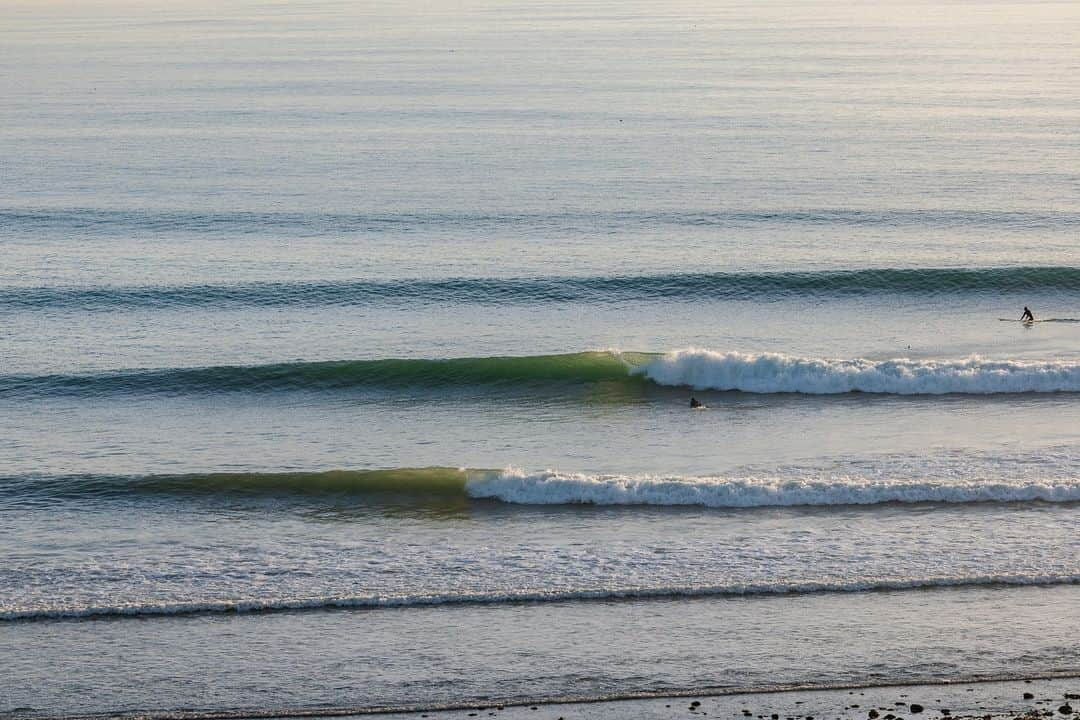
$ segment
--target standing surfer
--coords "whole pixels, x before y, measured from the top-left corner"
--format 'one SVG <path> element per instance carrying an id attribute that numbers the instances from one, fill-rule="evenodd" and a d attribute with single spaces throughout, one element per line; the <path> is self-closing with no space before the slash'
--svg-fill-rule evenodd
<path id="1" fill-rule="evenodd" d="M 1034 317 L 1029 308 L 1025 305 L 1021 321 L 1024 322 L 1034 322 Z"/>

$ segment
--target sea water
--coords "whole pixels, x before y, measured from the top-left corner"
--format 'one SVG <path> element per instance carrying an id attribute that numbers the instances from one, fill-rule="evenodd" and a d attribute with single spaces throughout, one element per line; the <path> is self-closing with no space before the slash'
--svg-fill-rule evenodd
<path id="1" fill-rule="evenodd" d="M 41 716 L 88 713 L 359 708 L 797 685 L 831 685 L 1080 673 L 1080 514 L 1080 199 L 1080 93 L 1075 78 L 1080 9 L 1070 3 L 469 3 L 37 3 L 0 1 L 0 588 L 0 713 Z M 1041 322 L 1016 323 L 1025 304 Z"/>

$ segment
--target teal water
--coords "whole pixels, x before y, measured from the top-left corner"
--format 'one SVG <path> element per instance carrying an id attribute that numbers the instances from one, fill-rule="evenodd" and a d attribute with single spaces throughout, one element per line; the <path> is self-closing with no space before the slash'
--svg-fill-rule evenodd
<path id="1" fill-rule="evenodd" d="M 832 684 L 1079 672 L 1077 618 L 1080 389 L 1079 94 L 1074 76 L 1080 12 L 1072 3 L 695 3 L 335 2 L 36 3 L 0 0 L 0 643 L 0 715 L 47 717 L 86 713 L 306 709 L 778 684 Z M 1041 322 L 1014 323 L 1027 305 Z"/>

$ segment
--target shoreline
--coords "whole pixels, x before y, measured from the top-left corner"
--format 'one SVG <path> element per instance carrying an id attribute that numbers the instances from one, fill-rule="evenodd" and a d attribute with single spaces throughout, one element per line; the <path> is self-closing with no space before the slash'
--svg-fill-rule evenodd
<path id="1" fill-rule="evenodd" d="M 631 718 L 658 720 L 679 716 L 742 718 L 746 720 L 948 720 L 966 718 L 981 720 L 1033 720 L 1057 716 L 1064 720 L 1080 716 L 1080 671 L 1065 671 L 1017 679 L 992 676 L 931 680 L 778 686 L 743 688 L 656 689 L 599 696 L 568 696 L 557 698 L 510 698 L 502 700 L 478 699 L 419 705 L 348 707 L 194 710 L 135 710 L 116 713 L 40 715 L 25 707 L 0 712 L 0 718 L 27 720 L 263 720 L 271 718 L 310 718 L 371 717 L 392 720 L 415 718 L 446 720 L 465 717 L 499 717 L 511 720 Z"/>
<path id="2" fill-rule="evenodd" d="M 576 717 L 585 720 L 667 720 L 674 717 L 716 717 L 749 720 L 946 720 L 964 718 L 979 720 L 1030 720 L 1053 717 L 1070 720 L 1080 712 L 1080 672 L 1072 672 L 1019 679 L 989 678 L 944 679 L 937 682 L 925 681 L 805 686 L 730 690 L 719 689 L 659 691 L 614 697 L 487 705 L 381 713 L 373 712 L 364 715 L 391 720 L 414 718 L 441 720 L 474 717 L 496 717 L 512 720 L 571 720 Z"/>

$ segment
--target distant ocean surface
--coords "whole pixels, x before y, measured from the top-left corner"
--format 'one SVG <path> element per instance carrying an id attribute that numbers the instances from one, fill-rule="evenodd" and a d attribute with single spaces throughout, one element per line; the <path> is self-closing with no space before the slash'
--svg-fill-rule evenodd
<path id="1" fill-rule="evenodd" d="M 0 694 L 0 718 L 136 712 L 258 713 L 612 697 L 655 692 L 1080 674 L 1080 85 L 1076 81 L 1080 7 L 1074 3 L 630 2 L 48 2 L 0 1 Z M 1039 322 L 1018 322 L 1026 305 Z"/>

